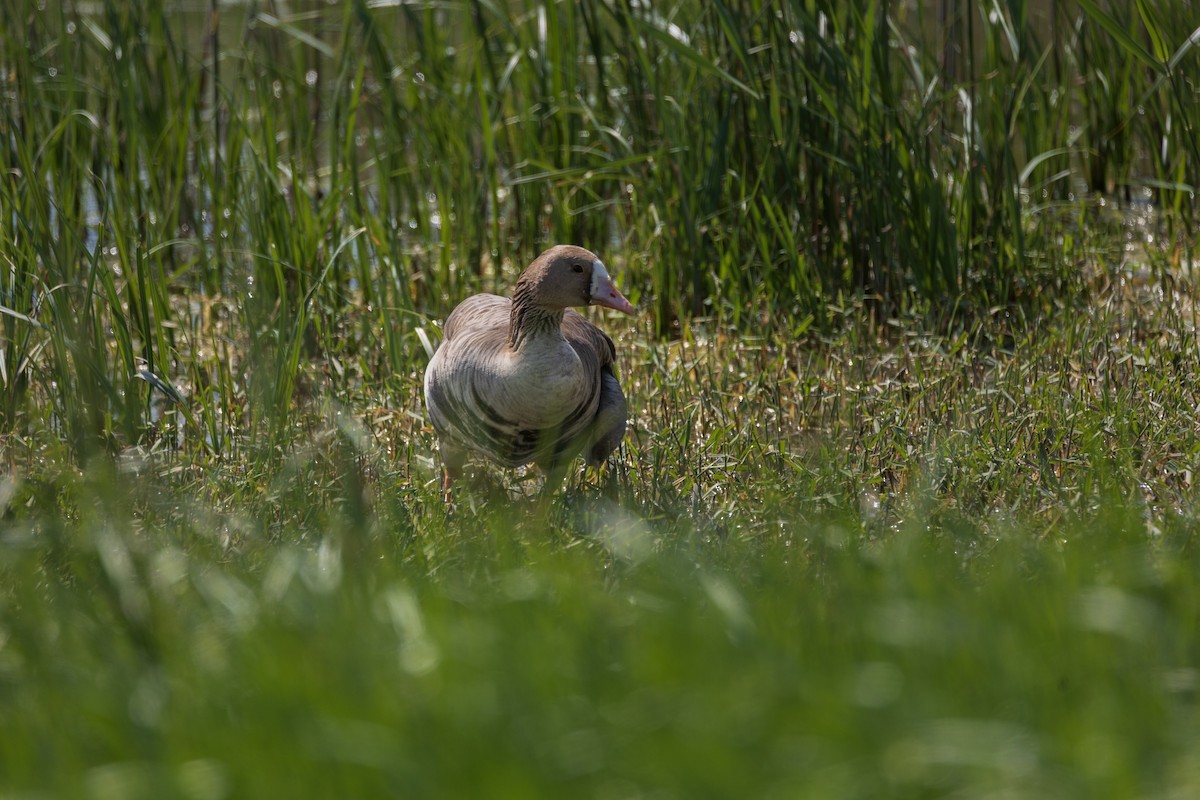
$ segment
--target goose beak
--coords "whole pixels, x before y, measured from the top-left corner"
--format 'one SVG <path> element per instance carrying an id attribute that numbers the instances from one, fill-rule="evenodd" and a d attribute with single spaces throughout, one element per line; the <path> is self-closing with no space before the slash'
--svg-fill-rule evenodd
<path id="1" fill-rule="evenodd" d="M 636 309 L 615 287 L 603 264 L 598 260 L 593 263 L 593 274 L 590 297 L 591 304 L 610 308 L 631 315 L 636 313 Z"/>

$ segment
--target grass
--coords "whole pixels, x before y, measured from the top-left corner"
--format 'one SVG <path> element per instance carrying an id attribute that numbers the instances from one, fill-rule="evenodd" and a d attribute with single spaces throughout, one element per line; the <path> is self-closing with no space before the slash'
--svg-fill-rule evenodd
<path id="1" fill-rule="evenodd" d="M 7 619 L 6 672 L 14 679 L 6 703 L 6 781 L 10 788 L 39 787 L 57 796 L 225 796 L 245 794 L 419 794 L 452 796 L 484 790 L 490 795 L 853 796 L 1016 793 L 1025 796 L 1187 795 L 1195 786 L 1195 561 L 1186 526 L 1166 531 L 1162 549 L 1147 550 L 1141 515 L 1107 516 L 1103 524 L 1049 547 L 1015 527 L 977 546 L 965 532 L 910 525 L 872 542 L 854 525 L 789 522 L 769 537 L 670 537 L 650 527 L 646 546 L 617 561 L 595 539 L 563 537 L 521 516 L 492 515 L 469 528 L 425 528 L 417 546 L 397 546 L 403 526 L 390 520 L 359 543 L 329 524 L 320 543 L 249 537 L 231 554 L 205 516 L 139 536 L 113 509 L 98 507 L 79 522 L 35 534 L 58 539 L 60 562 L 48 566 L 28 540 L 8 566 L 50 568 L 70 577 L 9 600 L 22 612 Z"/>
<path id="2" fill-rule="evenodd" d="M 456 796 L 733 797 L 1190 797 L 1199 790 L 1197 558 L 1200 368 L 1194 299 L 1197 59 L 1190 4 L 769 4 L 485 3 L 220 6 L 220 16 L 150 0 L 82 6 L 16 2 L 0 35 L 0 511 L 0 797 Z M 486 470 L 452 513 L 443 507 L 419 380 L 444 313 L 472 290 L 504 290 L 529 256 L 560 239 L 594 247 L 644 314 L 600 322 L 614 337 L 634 418 L 625 446 L 605 473 L 572 475 L 561 495 L 537 499 L 538 478 Z"/>

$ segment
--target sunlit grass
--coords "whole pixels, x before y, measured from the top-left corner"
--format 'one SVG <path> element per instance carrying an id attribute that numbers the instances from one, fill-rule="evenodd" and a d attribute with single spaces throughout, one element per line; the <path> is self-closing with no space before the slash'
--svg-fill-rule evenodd
<path id="1" fill-rule="evenodd" d="M 308 405 L 308 437 L 278 460 L 206 461 L 147 446 L 78 473 L 61 453 L 27 454 L 5 487 L 0 668 L 5 787 L 71 795 L 219 797 L 264 793 L 488 793 L 516 797 L 586 794 L 900 796 L 944 792 L 1109 798 L 1196 790 L 1196 510 L 1192 483 L 1200 442 L 1194 418 L 1197 354 L 1168 317 L 1129 298 L 1085 321 L 1006 335 L 1003 323 L 957 339 L 912 333 L 884 339 L 850 333 L 786 344 L 697 329 L 685 341 L 657 343 L 636 326 L 617 333 L 636 422 L 611 478 L 583 477 L 546 506 L 504 475 L 494 490 L 465 491 L 451 515 L 439 498 L 431 435 L 413 415 L 416 397 L 376 398 L 374 386 L 342 403 Z"/>

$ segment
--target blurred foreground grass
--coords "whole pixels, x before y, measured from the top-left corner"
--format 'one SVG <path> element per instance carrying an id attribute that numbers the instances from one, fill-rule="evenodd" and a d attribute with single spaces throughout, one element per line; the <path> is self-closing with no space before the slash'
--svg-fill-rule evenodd
<path id="1" fill-rule="evenodd" d="M 1113 500 L 1090 519 L 1055 525 L 932 523 L 918 515 L 879 536 L 864 535 L 861 519 L 771 508 L 782 519 L 770 536 L 716 536 L 693 524 L 647 522 L 606 501 L 580 498 L 556 506 L 554 523 L 521 504 L 413 525 L 400 502 L 371 514 L 365 527 L 336 502 L 311 537 L 257 530 L 253 519 L 220 513 L 176 493 L 166 500 L 96 471 L 58 486 L 62 509 L 4 525 L 0 568 L 0 786 L 12 797 L 472 796 L 507 797 L 1189 797 L 1200 788 L 1197 718 L 1200 589 L 1194 526 L 1174 517 L 1149 537 L 1144 513 Z M 193 508 L 147 511 L 181 501 Z"/>

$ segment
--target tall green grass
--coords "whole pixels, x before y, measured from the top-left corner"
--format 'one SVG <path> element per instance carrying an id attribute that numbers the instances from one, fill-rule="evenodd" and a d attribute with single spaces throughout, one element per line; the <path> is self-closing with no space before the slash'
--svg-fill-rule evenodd
<path id="1" fill-rule="evenodd" d="M 148 384 L 130 382 L 142 369 L 214 400 L 189 426 L 214 452 L 228 451 L 240 432 L 278 443 L 297 392 L 304 393 L 304 356 L 334 355 L 327 379 L 341 386 L 413 370 L 414 331 L 470 290 L 503 288 L 519 266 L 552 240 L 588 243 L 624 270 L 623 282 L 650 312 L 659 336 L 701 316 L 745 326 L 831 324 L 841 303 L 865 296 L 881 319 L 911 310 L 968 323 L 991 308 L 1032 303 L 1082 286 L 1080 270 L 1061 248 L 1097 192 L 1151 188 L 1170 228 L 1172 264 L 1191 263 L 1196 54 L 1186 33 L 1187 3 L 1135 8 L 1057 2 L 1036 15 L 1029 4 L 944 3 L 938 10 L 862 0 L 848 4 L 681 3 L 668 14 L 644 4 L 561 3 L 303 7 L 290 17 L 252 5 L 174 13 L 169 2 L 104 3 L 94 8 L 16 3 L 4 37 L 4 252 L 10 266 L 4 299 L 5 417 L 13 421 L 33 369 L 47 368 L 57 417 L 81 450 L 135 440 L 154 417 Z"/>

